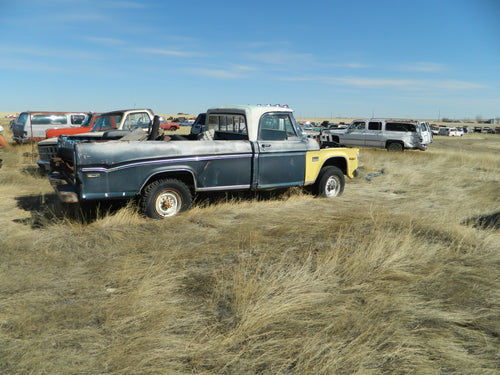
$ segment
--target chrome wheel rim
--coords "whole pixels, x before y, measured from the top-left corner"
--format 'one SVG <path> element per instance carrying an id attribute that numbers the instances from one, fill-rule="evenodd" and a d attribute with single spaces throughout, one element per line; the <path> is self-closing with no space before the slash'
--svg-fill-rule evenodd
<path id="1" fill-rule="evenodd" d="M 328 197 L 334 197 L 338 195 L 340 190 L 340 183 L 338 177 L 334 176 L 330 176 L 327 181 L 325 185 L 325 196 Z"/>

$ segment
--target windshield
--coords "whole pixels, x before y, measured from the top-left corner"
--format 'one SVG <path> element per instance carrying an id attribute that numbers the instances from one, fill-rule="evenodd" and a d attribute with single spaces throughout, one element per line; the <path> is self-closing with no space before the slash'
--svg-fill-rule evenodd
<path id="1" fill-rule="evenodd" d="M 294 116 L 291 116 L 291 120 L 296 131 L 298 136 L 301 137 L 305 137 L 305 134 L 301 126 L 299 125 Z"/>
<path id="2" fill-rule="evenodd" d="M 117 127 L 120 123 L 123 116 L 122 114 L 115 114 L 111 115 L 103 115 L 96 119 L 93 126 L 91 130 L 91 132 L 97 132 L 105 130 L 114 129 L 118 128 Z"/>

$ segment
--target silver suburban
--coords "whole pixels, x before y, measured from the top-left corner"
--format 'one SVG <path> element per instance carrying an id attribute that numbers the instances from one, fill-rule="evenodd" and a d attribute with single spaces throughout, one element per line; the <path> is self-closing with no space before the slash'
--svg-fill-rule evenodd
<path id="1" fill-rule="evenodd" d="M 414 149 L 425 150 L 432 141 L 432 135 L 429 127 L 425 126 L 422 122 L 411 120 L 387 119 L 361 119 L 353 121 L 346 129 L 331 129 L 322 131 L 320 137 L 322 141 L 327 141 L 336 142 L 347 146 L 377 148 L 384 148 L 390 151 L 402 151 L 405 149 Z"/>
<path id="2" fill-rule="evenodd" d="M 31 141 L 31 140 L 38 141 L 46 138 L 46 130 L 54 128 L 76 127 L 81 125 L 86 116 L 86 113 L 80 112 L 64 112 L 32 111 L 21 112 L 15 124 L 12 126 L 13 134 L 12 139 L 18 143 L 23 143 Z"/>

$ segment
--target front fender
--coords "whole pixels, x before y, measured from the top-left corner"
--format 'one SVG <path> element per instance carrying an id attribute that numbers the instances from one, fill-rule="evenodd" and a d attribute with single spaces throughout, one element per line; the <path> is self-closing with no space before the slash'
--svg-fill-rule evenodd
<path id="1" fill-rule="evenodd" d="M 358 167 L 358 159 L 359 149 L 355 148 L 328 148 L 315 151 L 309 151 L 306 155 L 306 170 L 305 185 L 313 184 L 316 180 L 321 170 L 325 166 L 335 166 L 342 170 L 342 172 L 350 178 L 354 178 L 356 176 Z"/>

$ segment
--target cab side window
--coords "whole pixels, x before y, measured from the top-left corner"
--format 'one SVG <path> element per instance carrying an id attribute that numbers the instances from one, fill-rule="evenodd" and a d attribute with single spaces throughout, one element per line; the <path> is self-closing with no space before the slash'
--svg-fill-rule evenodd
<path id="1" fill-rule="evenodd" d="M 85 118 L 85 116 L 83 115 L 71 115 L 71 123 L 75 125 L 81 125 L 83 122 Z"/>
<path id="2" fill-rule="evenodd" d="M 259 123 L 259 132 L 258 139 L 266 141 L 279 140 L 285 140 L 289 138 L 297 137 L 296 127 L 295 129 L 289 115 L 286 113 L 267 113 L 262 116 Z"/>
<path id="3" fill-rule="evenodd" d="M 356 121 L 358 122 L 353 122 L 349 127 L 350 130 L 364 130 L 365 128 L 365 122 L 363 121 Z"/>

